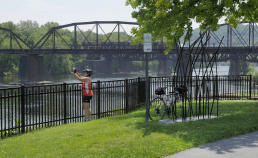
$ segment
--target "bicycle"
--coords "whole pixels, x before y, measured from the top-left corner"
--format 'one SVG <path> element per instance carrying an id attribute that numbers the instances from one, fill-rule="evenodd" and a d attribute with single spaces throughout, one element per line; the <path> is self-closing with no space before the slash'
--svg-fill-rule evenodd
<path id="1" fill-rule="evenodd" d="M 176 105 L 178 104 L 179 107 L 182 107 L 183 103 L 183 94 L 186 94 L 187 90 L 187 88 L 183 86 L 176 87 L 175 86 L 173 92 L 169 92 L 169 93 L 167 96 L 165 90 L 168 87 L 160 87 L 156 89 L 155 88 L 155 93 L 157 96 L 150 102 L 149 111 L 149 117 L 152 121 L 156 120 L 160 120 L 164 118 L 165 114 L 167 114 L 170 119 L 179 118 L 176 113 Z M 169 105 L 168 107 L 167 105 L 167 100 Z M 171 113 L 171 117 L 170 115 Z"/>

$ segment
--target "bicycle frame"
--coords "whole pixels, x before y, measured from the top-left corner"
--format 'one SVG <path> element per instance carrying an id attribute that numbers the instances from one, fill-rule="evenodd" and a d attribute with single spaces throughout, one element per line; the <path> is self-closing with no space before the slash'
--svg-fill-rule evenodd
<path id="1" fill-rule="evenodd" d="M 152 113 L 151 115 L 149 111 L 149 116 L 151 120 L 156 117 L 162 119 L 165 115 L 166 114 L 172 119 L 177 118 L 179 118 L 176 113 L 176 106 L 178 102 L 179 106 L 179 107 L 183 107 L 182 104 L 183 95 L 179 93 L 178 88 L 179 87 L 174 87 L 174 91 L 172 92 L 167 92 L 170 94 L 165 94 L 159 95 L 152 100 L 151 103 L 150 107 L 152 107 Z M 156 114 L 154 113 L 153 112 L 154 109 L 156 112 Z M 186 94 L 186 91 L 184 91 L 184 94 Z M 171 117 L 170 116 L 170 114 L 172 114 Z M 165 86 L 164 88 L 166 88 Z M 155 104 L 152 104 L 153 103 Z M 154 116 L 151 116 L 152 115 Z M 157 117 L 158 116 L 160 117 Z"/>

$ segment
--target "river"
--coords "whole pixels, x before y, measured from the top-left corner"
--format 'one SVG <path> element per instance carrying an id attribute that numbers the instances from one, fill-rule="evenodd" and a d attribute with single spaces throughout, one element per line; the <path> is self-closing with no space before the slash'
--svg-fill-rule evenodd
<path id="1" fill-rule="evenodd" d="M 130 78 L 145 77 L 145 73 L 139 73 L 137 74 L 93 74 L 92 77 L 92 81 L 95 82 L 99 80 L 102 81 L 121 80 L 128 78 L 128 79 Z M 56 84 L 67 82 L 65 83 L 78 83 L 79 81 L 75 78 L 74 74 L 70 74 L 66 75 L 45 75 L 44 81 L 50 81 Z M 17 83 L 18 81 L 18 76 L 3 76 L 5 77 L 0 77 L 0 88 L 15 87 L 17 87 L 17 85 L 13 85 L 13 83 Z"/>
<path id="2" fill-rule="evenodd" d="M 99 80 L 102 81 L 121 80 L 128 78 L 128 79 L 130 78 L 145 77 L 145 72 L 141 73 L 137 73 L 133 74 L 134 73 L 126 74 L 93 74 L 92 77 L 93 82 L 95 82 Z M 45 75 L 45 81 L 50 81 L 57 84 L 66 82 L 67 83 L 77 83 L 78 81 L 73 74 L 70 74 L 66 75 Z M 0 77 L 0 88 L 15 87 L 17 86 L 15 85 L 10 85 L 10 83 L 17 83 L 18 81 L 18 76 L 3 76 L 5 77 Z M 229 67 L 230 66 L 219 66 L 217 67 L 218 73 L 218 75 L 228 75 Z M 151 74 L 151 73 L 148 75 L 152 76 L 156 76 L 155 74 Z"/>

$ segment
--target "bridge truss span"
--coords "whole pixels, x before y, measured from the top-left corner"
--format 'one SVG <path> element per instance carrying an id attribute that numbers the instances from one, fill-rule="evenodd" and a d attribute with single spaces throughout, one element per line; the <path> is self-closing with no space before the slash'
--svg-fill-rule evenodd
<path id="1" fill-rule="evenodd" d="M 92 57 L 102 55 L 113 55 L 114 57 L 125 56 L 130 53 L 130 58 L 135 59 L 142 60 L 143 48 L 142 44 L 136 45 L 132 45 L 133 36 L 131 35 L 130 30 L 134 27 L 140 27 L 140 25 L 135 22 L 115 21 L 93 21 L 89 22 L 73 23 L 54 27 L 47 31 L 38 41 L 34 41 L 32 46 L 26 43 L 26 39 L 22 39 L 20 34 L 12 32 L 10 29 L 0 27 L 0 53 L 19 54 L 87 54 Z M 258 61 L 257 55 L 258 53 L 258 27 L 257 23 L 247 22 L 240 22 L 239 28 L 234 28 L 227 24 L 221 24 L 219 29 L 213 33 L 208 26 L 206 33 L 210 33 L 210 38 L 206 46 L 207 53 L 213 54 L 214 47 L 219 46 L 219 41 L 223 38 L 218 55 L 218 61 L 225 61 L 231 59 L 239 59 L 254 62 Z M 166 45 L 166 41 L 160 40 L 162 41 L 154 41 L 150 60 L 160 59 L 164 58 L 175 59 L 177 51 L 176 49 L 172 49 L 169 55 L 164 55 L 164 50 L 167 49 Z M 200 31 L 196 30 L 193 35 L 189 42 L 192 43 L 198 39 Z"/>
<path id="2" fill-rule="evenodd" d="M 15 33 L 10 29 L 0 27 L 0 53 L 9 54 L 25 54 L 29 52 L 27 51 L 31 49 L 31 47 L 22 39 L 21 39 L 19 35 Z"/>

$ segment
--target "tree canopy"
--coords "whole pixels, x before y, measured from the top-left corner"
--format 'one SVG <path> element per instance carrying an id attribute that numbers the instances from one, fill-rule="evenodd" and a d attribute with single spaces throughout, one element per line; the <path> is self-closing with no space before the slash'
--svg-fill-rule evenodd
<path id="1" fill-rule="evenodd" d="M 236 28 L 240 21 L 254 22 L 258 22 L 258 0 L 126 0 L 126 5 L 130 5 L 134 10 L 132 14 L 132 17 L 137 19 L 137 23 L 141 25 L 141 27 L 135 28 L 132 29 L 132 32 L 135 36 L 134 43 L 142 43 L 143 39 L 143 33 L 152 33 L 153 39 L 154 41 L 160 39 L 164 37 L 166 41 L 167 46 L 169 47 L 166 51 L 167 54 L 175 45 L 175 40 L 183 36 L 186 31 L 189 31 L 189 36 L 191 36 L 193 29 L 192 25 L 193 21 L 195 21 L 200 24 L 200 28 L 203 32 L 209 25 L 212 31 L 216 31 L 219 27 L 219 20 L 224 19 L 226 23 L 230 24 Z"/>

